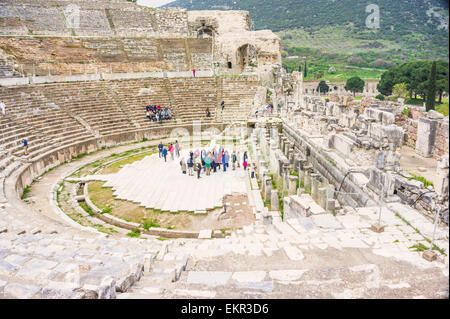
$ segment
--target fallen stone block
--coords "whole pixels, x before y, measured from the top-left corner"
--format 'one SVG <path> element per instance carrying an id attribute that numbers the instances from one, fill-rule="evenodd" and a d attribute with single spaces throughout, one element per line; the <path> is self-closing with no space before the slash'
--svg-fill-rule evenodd
<path id="1" fill-rule="evenodd" d="M 107 277 L 103 279 L 101 284 L 98 290 L 98 299 L 116 299 L 116 281 L 111 277 Z"/>
<path id="2" fill-rule="evenodd" d="M 134 273 L 130 273 L 123 278 L 117 281 L 116 286 L 115 285 L 116 292 L 121 292 L 123 293 L 127 291 L 135 282 L 135 275 Z"/>
<path id="3" fill-rule="evenodd" d="M 431 250 L 426 250 L 428 251 L 424 251 L 422 255 L 423 258 L 428 261 L 431 262 L 437 259 L 437 253 Z"/>

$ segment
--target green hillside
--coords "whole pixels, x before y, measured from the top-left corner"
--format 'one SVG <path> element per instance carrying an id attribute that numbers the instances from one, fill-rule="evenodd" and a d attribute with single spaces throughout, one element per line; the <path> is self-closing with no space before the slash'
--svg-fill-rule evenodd
<path id="1" fill-rule="evenodd" d="M 249 11 L 256 30 L 271 29 L 279 35 L 283 43 L 283 62 L 289 70 L 296 69 L 305 59 L 309 62 L 311 78 L 348 78 L 356 73 L 366 78 L 378 78 L 383 71 L 399 63 L 419 59 L 448 59 L 448 44 L 449 40 L 448 25 L 448 1 L 431 0 L 427 1 L 415 0 L 401 0 L 395 1 L 387 0 L 369 1 L 347 0 L 237 0 L 235 7 L 232 0 L 179 0 L 167 5 L 173 7 L 182 7 L 192 10 L 227 10 L 236 9 Z M 378 5 L 380 14 L 380 29 L 370 29 L 366 27 L 366 18 L 371 13 L 366 13 L 366 6 L 372 3 Z M 332 66 L 337 72 L 327 72 Z"/>

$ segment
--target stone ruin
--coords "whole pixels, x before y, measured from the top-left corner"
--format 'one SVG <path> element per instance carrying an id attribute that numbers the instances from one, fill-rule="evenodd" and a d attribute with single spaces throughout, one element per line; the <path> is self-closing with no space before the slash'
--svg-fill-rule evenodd
<path id="1" fill-rule="evenodd" d="M 432 174 L 436 176 L 437 185 L 433 188 L 427 187 L 413 176 L 403 170 L 400 164 L 402 147 L 406 140 L 411 140 L 410 131 L 405 127 L 412 124 L 399 125 L 398 117 L 404 116 L 405 105 L 399 102 L 381 101 L 371 98 L 355 100 L 349 95 L 330 94 L 328 98 L 299 94 L 297 108 L 288 111 L 287 117 L 290 127 L 297 132 L 282 133 L 295 145 L 292 152 L 280 146 L 281 150 L 290 161 L 289 169 L 297 169 L 293 159 L 297 156 L 305 158 L 304 154 L 318 152 L 311 165 L 316 168 L 323 179 L 337 187 L 341 181 L 339 177 L 353 171 L 345 180 L 349 183 L 356 183 L 358 190 L 353 196 L 344 196 L 340 199 L 342 205 L 365 205 L 371 201 L 389 203 L 401 202 L 412 206 L 432 218 L 436 211 L 436 207 L 440 205 L 441 219 L 448 223 L 448 136 L 448 118 L 434 111 L 415 119 L 418 128 L 413 157 L 436 157 L 438 162 Z M 354 192 L 354 185 L 348 185 L 348 192 Z M 347 183 L 342 181 L 341 188 L 345 189 Z M 337 168 L 341 173 L 331 173 Z M 309 176 L 305 184 L 310 185 Z M 372 198 L 368 201 L 366 195 Z"/>
<path id="2" fill-rule="evenodd" d="M 251 31 L 249 13 L 244 11 L 188 11 L 184 9 L 172 8 L 156 9 L 144 7 L 125 1 L 72 1 L 22 0 L 20 1 L 5 1 L 0 4 L 0 18 L 3 22 L 0 26 L 0 60 L 6 60 L 18 74 L 35 76 L 85 74 L 142 72 L 208 70 L 224 74 L 240 74 L 244 72 L 270 73 L 272 65 L 281 64 L 281 39 L 269 30 Z"/>

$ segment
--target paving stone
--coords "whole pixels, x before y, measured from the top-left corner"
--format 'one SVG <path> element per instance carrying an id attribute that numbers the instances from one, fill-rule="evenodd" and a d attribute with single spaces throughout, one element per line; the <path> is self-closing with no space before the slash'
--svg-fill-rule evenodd
<path id="1" fill-rule="evenodd" d="M 311 218 L 314 224 L 318 227 L 336 229 L 342 228 L 343 227 L 333 215 L 314 215 L 316 216 L 311 216 Z"/>
<path id="2" fill-rule="evenodd" d="M 303 254 L 300 250 L 296 248 L 291 246 L 288 246 L 283 248 L 285 252 L 289 259 L 296 261 L 298 261 L 304 259 L 304 255 Z"/>
<path id="3" fill-rule="evenodd" d="M 269 275 L 273 280 L 282 281 L 294 281 L 299 280 L 302 276 L 307 270 L 306 269 L 304 270 L 277 270 L 271 271 L 270 270 Z"/>
<path id="4" fill-rule="evenodd" d="M 266 293 L 272 292 L 274 288 L 274 286 L 273 282 L 269 281 L 264 281 L 262 282 L 241 282 L 237 283 L 237 286 L 241 289 L 246 289 L 261 290 Z M 246 292 L 247 294 L 251 294 L 251 292 Z"/>
<path id="5" fill-rule="evenodd" d="M 190 297 L 207 298 L 213 298 L 216 296 L 216 292 L 215 291 L 205 290 L 198 290 L 180 289 L 175 289 L 173 294 Z"/>
<path id="6" fill-rule="evenodd" d="M 266 272 L 264 271 L 246 271 L 242 272 L 237 272 L 233 273 L 232 278 L 234 280 L 241 283 L 246 282 L 259 282 L 263 281 L 266 276 Z"/>
<path id="7" fill-rule="evenodd" d="M 225 285 L 232 276 L 232 272 L 210 271 L 191 271 L 188 273 L 187 284 L 200 284 L 210 286 L 212 287 Z"/>
<path id="8" fill-rule="evenodd" d="M 41 287 L 30 285 L 25 285 L 14 283 L 9 283 L 11 284 L 7 284 L 4 288 L 4 295 L 19 299 L 29 299 L 37 294 L 41 289 Z"/>

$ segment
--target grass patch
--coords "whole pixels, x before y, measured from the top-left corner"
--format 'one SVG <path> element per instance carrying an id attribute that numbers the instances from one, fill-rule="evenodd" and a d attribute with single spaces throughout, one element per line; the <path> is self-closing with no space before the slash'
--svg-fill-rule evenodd
<path id="1" fill-rule="evenodd" d="M 83 210 L 91 216 L 94 216 L 95 215 L 91 208 L 84 202 L 80 202 L 79 205 Z"/>
<path id="2" fill-rule="evenodd" d="M 140 237 L 140 230 L 137 228 L 136 228 L 131 232 L 126 235 L 129 237 L 135 238 Z"/>
<path id="3" fill-rule="evenodd" d="M 99 213 L 102 214 L 110 214 L 112 212 L 113 208 L 114 207 L 109 206 L 107 207 L 106 207 Z"/>
<path id="4" fill-rule="evenodd" d="M 22 200 L 26 199 L 28 197 L 31 190 L 31 186 L 30 185 L 28 186 L 23 189 L 23 193 L 21 197 Z"/>
<path id="5" fill-rule="evenodd" d="M 424 187 L 433 186 L 434 188 L 434 184 L 433 183 L 429 181 L 425 178 L 424 177 L 413 174 L 410 174 L 414 177 L 408 178 L 408 180 L 416 180 L 422 182 L 424 185 Z"/>
<path id="6" fill-rule="evenodd" d="M 162 227 L 158 224 L 158 220 L 156 219 L 152 219 L 154 220 L 145 220 L 143 223 L 143 228 L 148 231 L 151 228 L 158 228 Z"/>
<path id="7" fill-rule="evenodd" d="M 417 252 L 420 252 L 428 250 L 429 248 L 421 243 L 416 243 L 418 244 L 413 245 L 408 249 L 412 249 Z"/>

